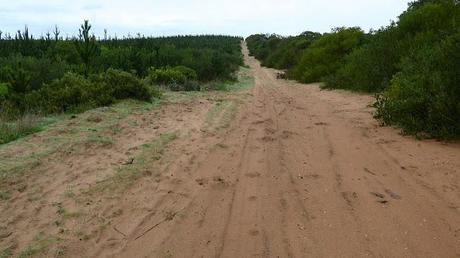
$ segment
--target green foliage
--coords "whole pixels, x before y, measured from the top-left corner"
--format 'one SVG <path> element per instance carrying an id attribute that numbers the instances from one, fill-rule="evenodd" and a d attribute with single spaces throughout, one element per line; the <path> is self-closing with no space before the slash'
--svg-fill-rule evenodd
<path id="1" fill-rule="evenodd" d="M 87 79 L 81 75 L 73 73 L 67 73 L 61 78 L 43 86 L 40 90 L 30 92 L 25 95 L 25 101 L 28 106 L 28 110 L 34 110 L 43 113 L 80 112 L 88 109 L 94 107 L 110 105 L 118 100 L 129 98 L 146 101 L 150 101 L 153 96 L 159 96 L 158 92 L 153 86 L 149 86 L 134 75 L 120 70 L 110 69 L 103 73 L 94 75 Z"/>
<path id="2" fill-rule="evenodd" d="M 401 53 L 404 49 L 399 41 L 394 40 L 395 28 L 393 26 L 369 35 L 367 43 L 356 49 L 344 58 L 342 63 L 336 73 L 326 78 L 325 88 L 337 88 L 368 92 L 378 92 L 388 87 L 393 76 L 396 73 Z"/>
<path id="3" fill-rule="evenodd" d="M 0 119 L 0 144 L 8 143 L 31 133 L 40 131 L 41 127 L 38 118 L 32 115 L 26 115 L 14 121 L 5 121 L 2 119 Z"/>
<path id="4" fill-rule="evenodd" d="M 292 37 L 283 37 L 276 35 L 265 35 L 261 34 L 249 36 L 246 40 L 250 53 L 260 60 L 264 66 L 280 69 L 289 69 L 298 63 L 303 51 L 312 44 L 311 43 L 321 36 L 321 34 L 307 31 L 298 36 Z"/>
<path id="5" fill-rule="evenodd" d="M 93 78 L 94 89 L 90 91 L 93 95 L 92 97 L 97 107 L 98 106 L 113 104 L 116 100 L 127 99 L 135 99 L 145 101 L 151 101 L 153 95 L 158 96 L 158 92 L 154 92 L 154 88 L 149 86 L 134 75 L 130 73 L 114 69 L 108 69 L 105 73 Z"/>
<path id="6" fill-rule="evenodd" d="M 419 1 L 411 3 L 407 11 L 402 14 L 398 22 L 370 34 L 370 38 L 367 44 L 355 50 L 346 58 L 344 63 L 334 76 L 328 78 L 327 87 L 332 88 L 340 88 L 371 92 L 379 92 L 388 88 L 394 75 L 400 71 L 402 66 L 401 61 L 409 55 L 421 48 L 435 45 L 441 40 L 454 32 L 459 20 L 459 7 L 454 1 L 448 0 L 440 1 Z"/>
<path id="7" fill-rule="evenodd" d="M 438 138 L 457 138 L 460 134 L 460 75 L 458 71 L 460 71 L 460 33 L 456 33 L 436 46 L 427 46 L 419 50 L 402 60 L 401 71 L 395 75 L 390 86 L 383 94 L 379 96 L 376 103 L 377 111 L 376 116 L 387 124 L 395 124 L 401 126 L 405 132 L 412 134 L 425 133 Z"/>
<path id="8" fill-rule="evenodd" d="M 364 32 L 359 28 L 338 28 L 329 33 L 325 34 L 314 42 L 304 51 L 299 63 L 290 71 L 288 72 L 288 76 L 299 80 L 303 82 L 316 82 L 321 81 L 326 77 L 335 73 L 340 66 L 345 56 L 362 43 L 364 38 Z"/>
<path id="9" fill-rule="evenodd" d="M 43 113 L 77 112 L 84 105 L 90 106 L 91 91 L 93 91 L 93 84 L 87 79 L 80 75 L 69 72 L 64 75 L 61 79 L 56 80 L 49 84 L 45 84 L 40 90 L 27 93 L 24 98 L 28 106 L 28 110 L 34 110 Z"/>
<path id="10" fill-rule="evenodd" d="M 197 73 L 193 69 L 183 66 L 176 66 L 178 67 L 157 69 L 151 68 L 148 75 L 147 80 L 149 82 L 152 84 L 156 84 L 164 86 L 174 91 L 189 90 L 199 90 L 199 84 L 195 83 L 197 79 Z"/>
<path id="11" fill-rule="evenodd" d="M 11 87 L 9 83 L 0 83 L 0 101 L 5 100 L 8 96 L 9 88 Z"/>
<path id="12" fill-rule="evenodd" d="M 79 39 L 76 43 L 76 48 L 82 60 L 85 67 L 84 72 L 86 77 L 88 75 L 91 62 L 92 62 L 94 57 L 98 54 L 99 50 L 96 40 L 95 36 L 90 36 L 89 32 L 90 32 L 92 26 L 90 25 L 88 20 L 85 20 L 81 27 L 79 31 Z"/>

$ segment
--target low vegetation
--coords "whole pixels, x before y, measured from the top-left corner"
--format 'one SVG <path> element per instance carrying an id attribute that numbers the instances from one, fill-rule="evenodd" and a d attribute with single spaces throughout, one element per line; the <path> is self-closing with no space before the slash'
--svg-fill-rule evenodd
<path id="1" fill-rule="evenodd" d="M 385 27 L 365 33 L 358 28 L 339 28 L 323 34 L 307 32 L 295 37 L 282 37 L 275 35 L 254 35 L 247 38 L 248 46 L 252 54 L 262 61 L 263 65 L 286 70 L 286 77 L 304 82 L 323 81 L 325 88 L 334 89 L 338 88 L 377 94 L 376 109 L 376 116 L 385 124 L 400 126 L 406 133 L 443 139 L 460 138 L 460 69 L 459 65 L 460 41 L 460 4 L 454 0 L 419 0 L 409 4 L 408 9 L 400 15 L 398 20 Z M 287 58 L 293 62 L 286 62 Z"/>

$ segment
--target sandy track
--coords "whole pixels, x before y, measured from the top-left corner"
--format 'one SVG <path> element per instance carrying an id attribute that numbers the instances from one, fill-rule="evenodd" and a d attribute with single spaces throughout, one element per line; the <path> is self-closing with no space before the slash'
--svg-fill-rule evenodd
<path id="1" fill-rule="evenodd" d="M 460 151 L 459 146 L 426 141 L 422 142 L 400 136 L 393 128 L 380 128 L 372 118 L 368 105 L 372 98 L 344 92 L 320 91 L 317 85 L 302 85 L 275 79 L 276 71 L 259 67 L 258 61 L 248 57 L 245 49 L 246 58 L 256 78 L 256 85 L 229 132 L 222 137 L 221 148 L 207 153 L 197 153 L 198 165 L 193 168 L 184 186 L 176 186 L 188 194 L 188 199 L 167 202 L 179 213 L 170 221 L 159 225 L 141 237 L 136 234 L 129 236 L 124 247 L 116 254 L 120 257 L 367 257 L 458 257 L 460 253 Z M 153 219 L 148 225 L 156 225 Z M 179 167 L 176 174 L 183 173 Z"/>
<path id="2" fill-rule="evenodd" d="M 68 239 L 65 243 L 65 256 L 74 257 L 368 257 L 460 257 L 460 146 L 432 141 L 419 141 L 399 135 L 395 129 L 380 127 L 373 118 L 368 104 L 372 101 L 372 97 L 337 91 L 321 91 L 317 85 L 306 85 L 276 79 L 277 71 L 260 67 L 259 63 L 248 55 L 244 47 L 245 58 L 256 80 L 255 86 L 247 93 L 230 93 L 226 98 L 238 104 L 239 110 L 235 117 L 225 117 L 225 113 L 215 118 L 229 124 L 218 130 L 206 116 L 214 103 L 211 99 L 196 100 L 184 105 L 169 105 L 161 109 L 161 118 L 152 114 L 135 116 L 145 127 L 130 130 L 138 142 L 132 142 L 132 137 L 119 136 L 110 155 L 96 151 L 86 164 L 86 168 L 94 165 L 97 160 L 126 159 L 124 154 L 130 146 L 136 146 L 163 132 L 177 131 L 180 137 L 170 144 L 160 161 L 152 164 L 152 168 L 162 173 L 147 174 L 122 195 L 114 198 L 95 198 L 87 216 L 76 222 L 79 228 L 86 229 L 97 226 L 94 218 L 110 221 L 94 237 L 86 241 Z M 33 222 L 24 223 L 24 218 L 21 223 L 10 224 L 20 230 L 31 226 Z M 158 120 L 162 127 L 157 130 L 148 123 Z M 20 217 L 32 216 L 34 211 L 30 210 Z M 8 214 L 12 216 L 18 211 L 8 208 Z M 45 230 L 50 225 L 42 223 L 40 229 Z M 59 168 L 48 173 L 59 173 Z"/>

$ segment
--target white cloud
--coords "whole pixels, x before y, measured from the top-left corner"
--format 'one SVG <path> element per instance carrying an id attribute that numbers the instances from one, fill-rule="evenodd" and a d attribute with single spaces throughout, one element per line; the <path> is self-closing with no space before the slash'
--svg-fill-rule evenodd
<path id="1" fill-rule="evenodd" d="M 171 0 L 167 1 L 153 0 L 76 0 L 69 1 L 52 0 L 0 0 L 0 18 L 2 22 L 0 29 L 13 32 L 27 24 L 32 32 L 37 34 L 44 33 L 56 24 L 60 26 L 66 34 L 75 34 L 82 19 L 89 19 L 94 26 L 96 33 L 100 35 L 105 27 L 112 33 L 124 34 L 140 32 L 144 34 L 156 35 L 192 34 L 213 33 L 243 35 L 272 32 L 284 35 L 297 34 L 305 30 L 322 31 L 329 31 L 331 27 L 344 26 L 360 26 L 367 30 L 389 24 L 390 20 L 395 20 L 400 13 L 407 7 L 408 0 L 354 0 L 350 1 L 336 0 L 232 0 Z"/>

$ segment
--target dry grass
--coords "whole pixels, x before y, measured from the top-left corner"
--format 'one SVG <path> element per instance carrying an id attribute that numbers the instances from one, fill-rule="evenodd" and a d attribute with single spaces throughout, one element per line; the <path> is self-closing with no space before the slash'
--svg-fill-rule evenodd
<path id="1" fill-rule="evenodd" d="M 0 144 L 8 143 L 24 136 L 41 130 L 41 121 L 37 116 L 33 115 L 26 115 L 15 121 L 6 121 L 0 118 Z"/>

